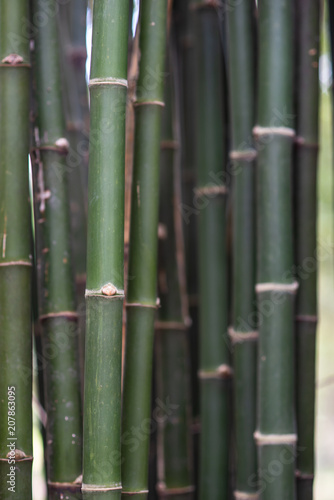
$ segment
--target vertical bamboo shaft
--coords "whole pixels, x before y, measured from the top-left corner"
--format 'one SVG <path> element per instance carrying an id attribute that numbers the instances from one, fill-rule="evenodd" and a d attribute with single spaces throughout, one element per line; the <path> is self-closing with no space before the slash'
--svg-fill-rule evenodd
<path id="1" fill-rule="evenodd" d="M 169 53 L 170 64 L 166 64 L 168 76 L 165 82 L 165 107 L 163 113 L 160 163 L 161 167 L 160 188 L 160 210 L 159 221 L 164 233 L 159 246 L 159 270 L 160 282 L 159 291 L 161 302 L 156 342 L 157 358 L 157 375 L 158 397 L 164 402 L 168 397 L 176 409 L 158 424 L 158 481 L 157 489 L 160 498 L 171 497 L 180 500 L 193 499 L 194 487 L 192 481 L 192 437 L 190 432 L 191 412 L 188 332 L 187 328 L 188 310 L 185 289 L 185 280 L 184 253 L 181 214 L 179 208 L 181 200 L 180 163 L 180 140 L 177 126 L 179 115 L 177 77 L 174 48 Z"/>
<path id="2" fill-rule="evenodd" d="M 32 447 L 32 367 L 31 290 L 32 268 L 31 241 L 31 213 L 29 199 L 28 165 L 29 141 L 30 66 L 29 47 L 29 39 L 22 37 L 23 22 L 29 15 L 27 2 L 23 0 L 15 2 L 7 2 L 3 0 L 0 4 L 0 194 L 0 360 L 1 367 L 0 388 L 0 498 L 20 498 L 31 499 Z"/>
<path id="3" fill-rule="evenodd" d="M 254 478 L 257 470 L 256 449 L 253 436 L 256 425 L 256 410 L 257 324 L 254 320 L 255 306 L 255 182 L 254 160 L 256 155 L 252 139 L 252 132 L 255 116 L 255 22 L 254 15 L 255 5 L 253 0 L 248 0 L 227 11 L 228 74 L 231 124 L 231 142 L 230 161 L 235 174 L 232 179 L 233 185 L 233 302 L 231 337 L 233 348 L 235 428 L 237 469 L 236 467 L 236 497 L 241 494 L 250 495 L 256 493 L 256 481 L 249 481 L 250 476 Z"/>
<path id="4" fill-rule="evenodd" d="M 317 214 L 317 178 L 318 136 L 319 80 L 318 75 L 320 16 L 320 2 L 316 0 L 303 1 L 297 0 L 297 73 L 296 110 L 297 114 L 295 164 L 295 208 L 296 212 L 295 235 L 295 245 L 297 274 L 299 285 L 296 301 L 296 388 L 298 444 L 300 448 L 297 458 L 297 499 L 311 500 L 313 496 L 315 395 L 315 351 L 317 316 L 316 228 Z"/>
<path id="5" fill-rule="evenodd" d="M 229 362 L 229 347 L 227 341 L 227 324 L 228 320 L 227 301 L 226 216 L 226 190 L 224 172 L 225 154 L 224 147 L 225 139 L 224 124 L 223 75 L 221 38 L 218 14 L 214 4 L 209 2 L 193 1 L 191 7 L 195 10 L 196 22 L 197 90 L 196 102 L 197 124 L 197 184 L 194 203 L 198 210 L 199 248 L 200 350 L 200 369 L 199 373 L 201 397 L 200 402 L 201 426 L 200 449 L 200 499 L 224 500 L 228 498 L 228 480 L 230 389 L 231 368 Z"/>
<path id="6" fill-rule="evenodd" d="M 141 4 L 140 23 L 140 51 L 141 55 L 137 88 L 137 100 L 135 104 L 135 133 L 129 256 L 129 277 L 127 303 L 127 330 L 125 362 L 123 416 L 122 468 L 123 498 L 131 495 L 139 499 L 147 499 L 148 473 L 149 433 L 143 433 L 141 439 L 135 437 L 136 447 L 132 438 L 133 429 L 140 429 L 150 417 L 154 322 L 156 306 L 158 202 L 161 111 L 163 106 L 163 89 L 166 36 L 167 0 L 143 0 Z"/>
<path id="7" fill-rule="evenodd" d="M 291 177 L 291 157 L 294 134 L 292 117 L 293 71 L 292 3 L 286 0 L 262 0 L 259 5 L 259 43 L 257 125 L 254 130 L 258 151 L 257 176 L 257 196 L 258 258 L 257 285 L 259 329 L 260 337 L 259 347 L 258 419 L 255 437 L 258 447 L 259 471 L 268 470 L 273 480 L 261 481 L 260 500 L 295 499 L 294 461 L 296 440 L 294 420 L 294 344 L 293 331 L 294 297 L 297 287 L 292 274 L 293 254 L 292 236 Z"/>
<path id="8" fill-rule="evenodd" d="M 119 499 L 121 495 L 120 445 L 121 441 L 121 357 L 122 335 L 122 312 L 124 296 L 124 178 L 125 156 L 125 113 L 127 90 L 128 3 L 123 0 L 94 1 L 91 74 L 89 83 L 91 108 L 88 207 L 88 237 L 86 305 L 87 311 L 85 365 L 84 416 L 83 493 L 85 499 Z"/>
<path id="9" fill-rule="evenodd" d="M 42 324 L 42 336 L 43 356 L 45 363 L 45 401 L 48 418 L 47 423 L 47 457 L 49 498 L 56 499 L 66 496 L 72 499 L 81 498 L 80 486 L 82 439 L 80 384 L 78 358 L 77 318 L 71 264 L 69 213 L 66 183 L 65 179 L 66 165 L 65 158 L 70 145 L 64 135 L 65 126 L 62 108 L 62 98 L 60 78 L 59 44 L 56 13 L 57 9 L 56 0 L 51 4 L 46 0 L 34 0 L 33 19 L 45 19 L 36 32 L 35 38 L 36 56 L 36 71 L 37 127 L 34 168 L 37 222 L 36 233 L 38 241 L 37 247 L 41 252 L 38 256 L 40 273 L 39 277 L 42 293 L 40 299 L 40 320 Z"/>

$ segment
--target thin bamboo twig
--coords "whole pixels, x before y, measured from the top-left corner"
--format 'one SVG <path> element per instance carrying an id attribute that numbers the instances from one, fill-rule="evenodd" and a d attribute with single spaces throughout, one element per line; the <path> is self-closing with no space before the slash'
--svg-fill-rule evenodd
<path id="1" fill-rule="evenodd" d="M 0 360 L 1 366 L 0 389 L 0 498 L 24 498 L 28 500 L 32 498 L 31 484 L 32 466 L 32 311 L 31 303 L 32 277 L 31 230 L 32 226 L 29 196 L 28 158 L 29 148 L 29 136 L 30 70 L 29 39 L 21 36 L 24 19 L 29 18 L 28 2 L 21 0 L 16 2 L 0 2 L 0 184 Z"/>

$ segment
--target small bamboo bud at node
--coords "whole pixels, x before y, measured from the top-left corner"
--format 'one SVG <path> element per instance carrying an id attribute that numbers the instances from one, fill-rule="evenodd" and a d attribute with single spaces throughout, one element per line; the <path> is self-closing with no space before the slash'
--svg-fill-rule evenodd
<path id="1" fill-rule="evenodd" d="M 2 63 L 11 65 L 15 65 L 20 64 L 24 62 L 23 58 L 20 55 L 16 54 L 9 54 L 9 55 L 5 57 L 2 61 Z"/>
<path id="2" fill-rule="evenodd" d="M 105 285 L 101 288 L 101 291 L 102 295 L 109 296 L 113 296 L 117 294 L 117 288 L 113 285 L 110 283 L 109 283 Z"/>
<path id="3" fill-rule="evenodd" d="M 56 146 L 65 153 L 67 153 L 69 149 L 69 143 L 67 139 L 65 138 L 59 138 L 55 143 Z"/>
<path id="4" fill-rule="evenodd" d="M 158 226 L 158 236 L 159 240 L 166 240 L 168 235 L 168 233 L 166 225 L 162 223 L 159 223 Z"/>

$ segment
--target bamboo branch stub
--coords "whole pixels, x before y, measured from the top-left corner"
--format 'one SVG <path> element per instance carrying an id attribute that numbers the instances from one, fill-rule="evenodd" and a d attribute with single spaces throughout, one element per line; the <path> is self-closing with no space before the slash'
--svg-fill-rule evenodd
<path id="1" fill-rule="evenodd" d="M 297 434 L 263 434 L 259 431 L 254 432 L 254 438 L 258 446 L 273 445 L 279 445 L 283 444 L 288 445 L 292 445 L 296 444 L 297 440 Z"/>

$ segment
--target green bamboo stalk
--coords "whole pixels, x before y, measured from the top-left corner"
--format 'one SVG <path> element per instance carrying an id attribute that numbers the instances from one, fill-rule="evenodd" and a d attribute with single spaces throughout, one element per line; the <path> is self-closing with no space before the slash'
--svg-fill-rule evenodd
<path id="1" fill-rule="evenodd" d="M 62 82 L 64 90 L 66 129 L 71 148 L 67 158 L 67 177 L 70 205 L 71 229 L 71 244 L 74 264 L 77 304 L 77 309 L 79 316 L 79 331 L 80 369 L 82 382 L 83 381 L 84 361 L 85 326 L 85 299 L 86 271 L 87 211 L 86 207 L 87 189 L 87 167 L 88 135 L 85 115 L 88 109 L 85 69 L 86 54 L 85 39 L 86 15 L 87 2 L 83 0 L 75 0 L 60 6 Z"/>
<path id="2" fill-rule="evenodd" d="M 28 2 L 22 0 L 15 2 L 7 2 L 3 0 L 0 4 L 0 189 L 0 320 L 1 327 L 0 348 L 1 377 L 0 382 L 0 498 L 20 498 L 31 499 L 32 449 L 32 316 L 31 303 L 32 273 L 31 238 L 31 214 L 29 198 L 28 160 L 29 148 L 30 59 L 29 50 L 29 39 L 22 37 L 23 23 L 29 16 Z"/>
<path id="3" fill-rule="evenodd" d="M 156 309 L 158 201 L 161 110 L 163 105 L 163 79 L 166 38 L 167 10 L 167 0 L 142 0 L 141 5 L 140 38 L 139 42 L 141 55 L 137 91 L 137 100 L 135 104 L 135 128 L 134 163 L 132 190 L 132 200 L 129 257 L 129 276 L 127 304 L 127 330 L 124 379 L 122 463 L 123 499 L 130 495 L 140 499 L 147 499 L 148 474 L 149 434 L 141 435 L 141 439 L 137 438 L 135 448 L 132 439 L 128 439 L 134 429 L 139 429 L 150 417 L 154 322 Z"/>
<path id="4" fill-rule="evenodd" d="M 121 376 L 122 316 L 124 293 L 124 178 L 125 156 L 125 114 L 127 90 L 127 52 L 129 3 L 122 0 L 94 1 L 91 74 L 89 87 L 91 104 L 88 215 L 87 279 L 86 302 L 87 320 L 86 327 L 84 420 L 83 493 L 84 499 L 119 499 L 121 495 L 121 459 L 120 455 L 121 435 Z"/>
<path id="5" fill-rule="evenodd" d="M 319 85 L 318 70 L 320 27 L 320 0 L 297 0 L 297 76 L 296 109 L 297 114 L 296 127 L 295 188 L 295 208 L 296 212 L 295 237 L 296 267 L 301 270 L 299 276 L 299 288 L 296 300 L 296 397 L 298 444 L 300 450 L 297 456 L 297 499 L 302 500 L 313 500 L 315 403 L 315 362 L 317 311 L 316 233 L 317 219 L 317 171 L 319 128 L 318 112 L 319 108 Z"/>
<path id="6" fill-rule="evenodd" d="M 35 33 L 37 124 L 35 135 L 36 145 L 34 152 L 35 204 L 37 222 L 36 226 L 37 248 L 42 251 L 37 257 L 37 267 L 40 271 L 39 278 L 42 293 L 39 302 L 42 333 L 43 356 L 46 364 L 44 373 L 45 387 L 45 404 L 48 417 L 47 424 L 47 468 L 49 499 L 59 499 L 65 496 L 71 499 L 81 499 L 80 487 L 82 434 L 80 386 L 78 358 L 77 319 L 71 264 L 69 212 L 65 174 L 66 170 L 65 158 L 70 145 L 64 135 L 65 126 L 62 108 L 62 99 L 60 75 L 59 44 L 56 15 L 57 9 L 56 0 L 52 4 L 46 0 L 34 0 L 33 5 L 33 19 L 43 19 Z"/>
<path id="7" fill-rule="evenodd" d="M 225 158 L 224 121 L 224 86 L 220 27 L 216 2 L 193 1 L 191 6 L 194 10 L 196 21 L 197 89 L 196 103 L 197 121 L 197 184 L 194 203 L 198 209 L 199 250 L 200 346 L 200 368 L 199 373 L 201 397 L 200 403 L 201 421 L 200 454 L 200 499 L 224 500 L 228 498 L 229 427 L 230 397 L 230 383 L 231 371 L 227 338 L 228 312 L 227 280 L 226 231 L 226 191 L 224 169 Z"/>
<path id="8" fill-rule="evenodd" d="M 231 126 L 231 143 L 230 160 L 236 175 L 233 178 L 233 241 L 232 245 L 233 275 L 233 299 L 232 326 L 230 331 L 233 348 L 235 433 L 236 445 L 236 470 L 235 499 L 243 494 L 251 498 L 256 492 L 256 481 L 248 479 L 256 477 L 257 467 L 256 447 L 253 436 L 256 426 L 256 408 L 257 330 L 257 325 L 254 321 L 255 300 L 255 180 L 254 161 L 256 154 L 252 140 L 252 133 L 255 117 L 255 22 L 254 15 L 255 5 L 253 0 L 248 0 L 240 3 L 233 8 L 227 10 L 227 30 L 228 72 Z"/>
<path id="9" fill-rule="evenodd" d="M 197 256 L 197 219 L 194 215 L 192 205 L 195 185 L 196 145 L 194 138 L 196 133 L 196 122 L 194 102 L 195 98 L 195 87 L 194 83 L 195 73 L 195 48 L 193 14 L 189 8 L 190 0 L 181 0 L 175 4 L 175 22 L 177 29 L 177 39 L 180 70 L 181 90 L 182 94 L 181 105 L 182 167 L 182 181 L 183 181 L 181 210 L 185 243 L 187 286 L 189 301 L 189 312 L 192 322 L 189 330 L 191 341 L 191 351 L 192 399 L 194 419 L 198 419 L 199 411 L 199 396 L 197 371 L 198 371 L 198 281 Z"/>
<path id="10" fill-rule="evenodd" d="M 156 325 L 157 335 L 156 343 L 157 357 L 157 378 L 158 396 L 163 402 L 169 397 L 172 404 L 177 406 L 175 410 L 168 418 L 158 422 L 158 480 L 157 489 L 159 498 L 171 497 L 180 500 L 193 498 L 194 488 L 192 479 L 192 459 L 191 412 L 188 331 L 188 307 L 185 287 L 186 283 L 181 213 L 179 207 L 181 201 L 180 162 L 180 143 L 178 130 L 178 89 L 176 85 L 177 69 L 175 54 L 170 53 L 167 67 L 169 74 L 165 82 L 165 108 L 163 112 L 160 163 L 160 214 L 159 219 L 164 235 L 160 243 L 159 274 L 162 278 L 159 289 L 161 304 L 159 312 L 159 320 Z"/>
<path id="11" fill-rule="evenodd" d="M 259 4 L 259 41 L 257 125 L 254 130 L 258 151 L 257 176 L 257 188 L 258 266 L 256 287 L 259 315 L 258 419 L 255 437 L 258 447 L 259 471 L 268 471 L 271 480 L 261 477 L 260 500 L 293 500 L 295 496 L 295 454 L 296 438 L 294 420 L 294 298 L 297 286 L 292 273 L 293 258 L 291 190 L 291 154 L 295 132 L 292 127 L 293 75 L 293 18 L 292 3 L 286 0 L 262 0 Z"/>

